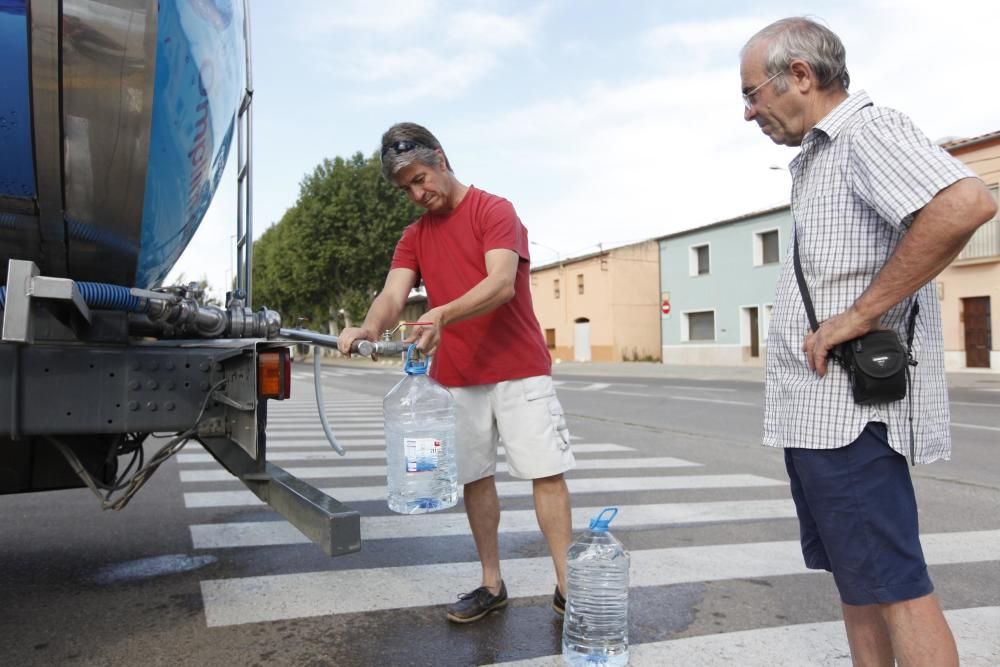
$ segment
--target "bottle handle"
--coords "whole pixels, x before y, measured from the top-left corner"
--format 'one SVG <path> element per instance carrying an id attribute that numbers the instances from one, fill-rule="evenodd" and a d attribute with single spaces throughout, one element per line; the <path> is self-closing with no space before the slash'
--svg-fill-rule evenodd
<path id="1" fill-rule="evenodd" d="M 411 343 L 407 348 L 404 366 L 404 372 L 410 373 L 410 372 L 427 368 L 427 360 L 421 361 L 411 361 L 411 355 L 415 350 L 417 355 L 421 354 L 415 343 Z"/>
<path id="2" fill-rule="evenodd" d="M 608 525 L 614 519 L 618 512 L 618 507 L 605 507 L 601 512 L 596 518 L 596 520 Z M 601 519 L 607 512 L 611 512 L 610 516 L 606 519 Z"/>

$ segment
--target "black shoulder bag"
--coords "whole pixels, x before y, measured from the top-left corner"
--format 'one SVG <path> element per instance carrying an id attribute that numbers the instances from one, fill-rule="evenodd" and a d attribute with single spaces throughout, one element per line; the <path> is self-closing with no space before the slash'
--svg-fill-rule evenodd
<path id="1" fill-rule="evenodd" d="M 830 355 L 848 374 L 854 401 L 861 405 L 880 404 L 894 402 L 906 398 L 910 365 L 917 365 L 911 354 L 915 322 L 920 307 L 915 298 L 909 314 L 906 349 L 902 344 L 898 335 L 894 330 L 876 330 L 840 344 Z M 819 327 L 809 292 L 804 279 L 798 252 L 797 235 L 795 233 L 793 253 L 795 274 L 812 331 L 816 331 Z"/>

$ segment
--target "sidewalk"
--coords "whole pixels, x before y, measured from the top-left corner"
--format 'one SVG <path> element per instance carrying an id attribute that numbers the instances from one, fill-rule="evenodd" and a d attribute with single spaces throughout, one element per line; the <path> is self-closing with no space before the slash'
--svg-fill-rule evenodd
<path id="1" fill-rule="evenodd" d="M 764 379 L 764 367 L 720 366 L 696 366 L 666 365 L 655 362 L 624 362 L 612 363 L 590 362 L 560 362 L 552 365 L 553 376 L 591 375 L 624 378 L 657 378 L 711 380 L 732 380 L 763 383 Z M 993 389 L 1000 391 L 1000 372 L 984 371 L 947 372 L 948 384 L 950 388 Z M 364 366 L 403 367 L 400 359 L 384 359 L 374 362 L 366 358 L 350 358 L 323 358 L 323 364 L 341 366 Z"/>

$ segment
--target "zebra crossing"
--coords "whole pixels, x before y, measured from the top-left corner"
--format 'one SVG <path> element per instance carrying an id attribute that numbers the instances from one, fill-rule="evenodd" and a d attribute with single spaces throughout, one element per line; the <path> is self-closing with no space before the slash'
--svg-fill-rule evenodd
<path id="1" fill-rule="evenodd" d="M 761 499 L 751 492 L 784 489 L 786 480 L 751 474 L 721 473 L 694 459 L 649 455 L 623 444 L 582 440 L 572 445 L 579 466 L 566 477 L 575 505 L 572 516 L 575 534 L 603 507 L 594 503 L 606 494 L 622 494 L 637 501 L 619 504 L 615 534 L 699 525 L 724 525 L 750 521 L 795 521 L 794 505 L 784 491 Z M 341 458 L 327 445 L 317 418 L 315 402 L 303 397 L 270 406 L 267 457 L 345 503 L 370 503 L 361 518 L 362 539 L 382 550 L 405 549 L 405 540 L 431 539 L 471 540 L 466 518 L 460 510 L 417 516 L 396 516 L 384 508 L 385 459 L 380 400 L 334 393 L 327 396 L 327 416 L 347 455 Z M 416 562 L 391 566 L 315 569 L 200 580 L 206 626 L 215 628 L 300 619 L 386 613 L 408 608 L 432 608 L 454 601 L 454 582 L 477 582 L 480 564 L 472 560 L 457 562 Z M 177 456 L 184 506 L 193 514 L 189 527 L 193 548 L 200 553 L 226 553 L 270 547 L 313 549 L 305 537 L 285 521 L 261 512 L 262 502 L 213 462 L 212 456 L 193 445 Z M 740 665 L 846 665 L 851 663 L 841 622 L 787 625 L 635 644 L 631 664 Z M 797 539 L 659 547 L 644 542 L 632 548 L 631 586 L 638 589 L 817 574 L 804 567 Z M 983 638 L 983 628 L 1000 628 L 1000 605 L 949 611 L 964 665 L 1000 665 L 1000 645 L 996 631 Z M 1000 529 L 923 535 L 925 554 L 930 565 L 994 563 L 1000 553 Z M 502 567 L 512 601 L 551 595 L 554 576 L 548 555 L 503 558 Z M 534 510 L 513 508 L 501 513 L 501 539 L 530 539 L 538 530 Z M 502 448 L 496 486 L 504 504 L 531 496 L 531 483 L 507 477 Z M 670 502 L 673 491 L 716 495 L 711 499 Z M 557 665 L 559 656 L 544 655 L 510 665 Z"/>

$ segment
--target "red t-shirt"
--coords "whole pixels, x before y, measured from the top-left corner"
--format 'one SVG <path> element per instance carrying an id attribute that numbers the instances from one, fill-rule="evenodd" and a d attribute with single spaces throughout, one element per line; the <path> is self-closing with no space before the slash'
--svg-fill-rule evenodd
<path id="1" fill-rule="evenodd" d="M 485 253 L 494 249 L 510 249 L 519 255 L 514 298 L 489 313 L 445 326 L 429 375 L 445 386 L 470 386 L 551 374 L 551 359 L 532 307 L 529 266 L 528 235 L 509 201 L 470 186 L 461 203 L 449 214 L 442 216 L 426 213 L 406 228 L 395 250 L 391 267 L 413 269 L 424 281 L 431 306 L 440 306 L 457 299 L 487 277 Z"/>

